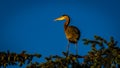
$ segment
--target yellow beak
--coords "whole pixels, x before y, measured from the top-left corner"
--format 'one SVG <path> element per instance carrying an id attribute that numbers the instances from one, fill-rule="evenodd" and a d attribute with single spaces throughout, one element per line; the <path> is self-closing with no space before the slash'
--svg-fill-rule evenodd
<path id="1" fill-rule="evenodd" d="M 54 21 L 62 20 L 66 19 L 63 17 L 58 17 L 60 18 L 56 18 Z"/>

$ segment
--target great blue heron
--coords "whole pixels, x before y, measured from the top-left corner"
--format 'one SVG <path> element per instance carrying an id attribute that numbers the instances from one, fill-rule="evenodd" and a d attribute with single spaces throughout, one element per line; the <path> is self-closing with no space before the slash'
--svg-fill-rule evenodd
<path id="1" fill-rule="evenodd" d="M 69 53 L 69 49 L 70 43 L 72 43 L 76 45 L 76 54 L 78 54 L 78 45 L 77 44 L 80 37 L 80 32 L 78 28 L 74 26 L 69 26 L 70 21 L 70 17 L 67 15 L 62 15 L 62 16 L 56 19 L 55 20 L 55 21 L 62 20 L 66 20 L 66 22 L 64 24 L 64 30 L 66 37 L 68 40 L 67 53 Z"/>

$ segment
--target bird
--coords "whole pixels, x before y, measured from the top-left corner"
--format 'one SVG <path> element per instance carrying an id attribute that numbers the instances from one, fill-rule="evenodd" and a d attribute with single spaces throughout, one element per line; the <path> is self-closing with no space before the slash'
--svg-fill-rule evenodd
<path id="1" fill-rule="evenodd" d="M 79 29 L 75 26 L 71 25 L 69 25 L 70 23 L 70 17 L 67 15 L 65 14 L 61 16 L 60 17 L 55 19 L 55 21 L 57 21 L 66 20 L 64 24 L 64 30 L 66 37 L 68 41 L 67 49 L 67 53 L 69 53 L 69 51 L 70 43 L 71 43 L 75 44 L 76 48 L 76 54 L 78 54 L 78 45 L 77 45 L 80 37 L 80 33 L 81 34 Z"/>

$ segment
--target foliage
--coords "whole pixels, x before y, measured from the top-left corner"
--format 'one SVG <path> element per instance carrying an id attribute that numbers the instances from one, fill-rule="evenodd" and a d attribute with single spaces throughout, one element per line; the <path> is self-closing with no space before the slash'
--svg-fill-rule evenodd
<path id="1" fill-rule="evenodd" d="M 110 37 L 110 41 L 108 41 L 98 36 L 94 36 L 94 40 L 84 39 L 83 40 L 85 45 L 91 45 L 91 49 L 88 53 L 87 55 L 83 56 L 71 54 L 65 53 L 67 52 L 62 52 L 63 56 L 54 55 L 54 56 L 45 57 L 46 62 L 37 62 L 33 63 L 31 62 L 30 64 L 30 62 L 34 56 L 40 57 L 42 55 L 36 54 L 32 55 L 28 54 L 25 54 L 23 51 L 21 54 L 11 53 L 7 52 L 9 53 L 0 52 L 0 66 L 2 66 L 6 67 L 6 65 L 12 65 L 10 64 L 15 65 L 17 61 L 18 63 L 19 61 L 19 65 L 21 66 L 23 66 L 21 65 L 25 63 L 25 60 L 29 60 L 28 64 L 26 68 L 120 68 L 120 49 L 117 44 L 117 40 L 116 42 L 113 37 Z M 80 59 L 85 59 L 81 62 L 80 63 Z"/>
<path id="2" fill-rule="evenodd" d="M 70 68 L 68 67 L 73 68 L 81 67 L 80 63 L 79 65 L 79 60 L 77 59 L 82 58 L 84 57 L 77 55 L 70 54 L 68 57 L 67 53 L 63 52 L 64 57 L 63 55 L 62 57 L 57 55 L 53 56 L 50 56 L 45 58 L 46 60 L 46 62 L 38 64 L 39 63 L 33 63 L 26 67 L 29 68 Z"/>
<path id="3" fill-rule="evenodd" d="M 13 65 L 19 65 L 21 67 L 24 63 L 25 65 L 26 60 L 28 64 L 31 62 L 32 62 L 33 57 L 38 57 L 39 58 L 42 56 L 39 54 L 26 54 L 26 51 L 23 51 L 19 54 L 15 53 L 11 53 L 9 51 L 5 52 L 0 52 L 0 67 L 4 66 L 2 67 L 6 68 L 6 66 Z"/>
<path id="4" fill-rule="evenodd" d="M 88 55 L 87 55 L 85 59 L 84 57 L 85 62 L 84 60 L 85 65 L 87 65 L 92 68 L 102 68 L 100 67 L 109 68 L 115 68 L 120 67 L 120 48 L 118 47 L 117 46 L 117 41 L 115 41 L 113 37 L 110 37 L 110 41 L 106 41 L 106 40 L 98 36 L 94 36 L 95 40 L 83 39 L 85 45 L 91 44 L 92 49 L 89 53 L 88 51 Z M 96 45 L 97 45 L 101 48 L 100 49 L 96 49 Z"/>

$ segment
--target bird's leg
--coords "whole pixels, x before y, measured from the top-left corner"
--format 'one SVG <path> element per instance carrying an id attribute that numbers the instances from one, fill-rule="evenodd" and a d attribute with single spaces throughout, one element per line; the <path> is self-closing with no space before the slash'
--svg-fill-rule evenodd
<path id="1" fill-rule="evenodd" d="M 78 47 L 77 43 L 75 44 L 76 50 L 76 55 L 78 55 Z"/>
<path id="2" fill-rule="evenodd" d="M 67 51 L 67 56 L 69 53 L 70 42 L 68 40 Z"/>

